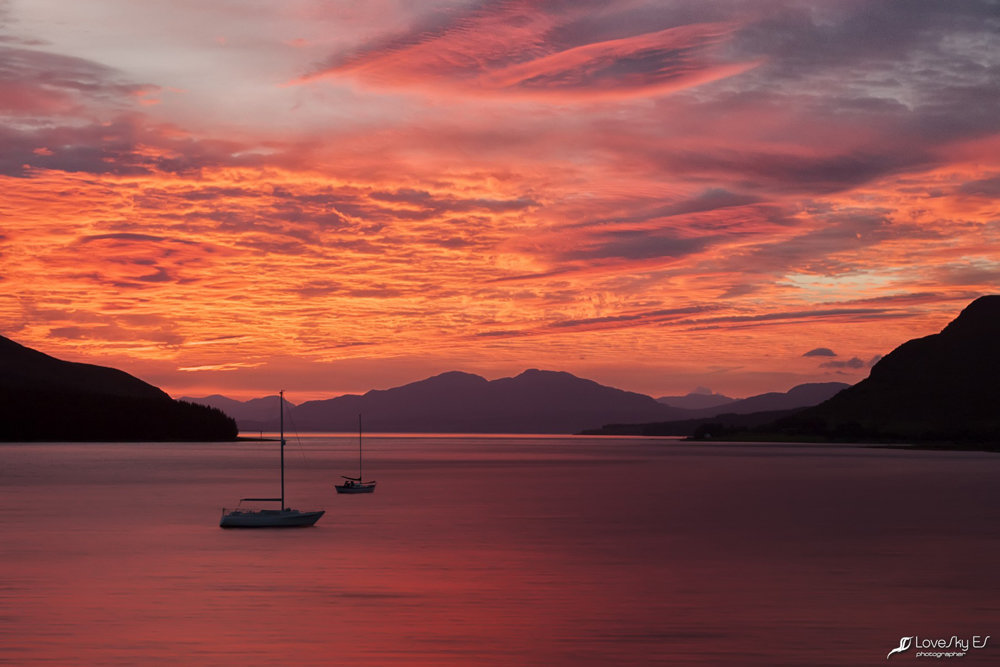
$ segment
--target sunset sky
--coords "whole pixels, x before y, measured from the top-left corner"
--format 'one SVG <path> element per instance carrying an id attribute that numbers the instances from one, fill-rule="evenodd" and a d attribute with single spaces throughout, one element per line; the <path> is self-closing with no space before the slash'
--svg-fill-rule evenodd
<path id="1" fill-rule="evenodd" d="M 643 1 L 480 2 L 412 0 L 87 0 L 0 0 L 0 334 L 60 358 L 119 367 L 177 396 L 219 393 L 245 399 L 286 389 L 293 402 L 402 384 L 452 369 L 498 378 L 533 368 L 560 370 L 654 396 L 706 388 L 733 396 L 785 390 L 803 381 L 860 381 L 874 360 L 908 339 L 937 332 L 976 296 L 1000 291 L 1000 8 L 998 2 Z"/>

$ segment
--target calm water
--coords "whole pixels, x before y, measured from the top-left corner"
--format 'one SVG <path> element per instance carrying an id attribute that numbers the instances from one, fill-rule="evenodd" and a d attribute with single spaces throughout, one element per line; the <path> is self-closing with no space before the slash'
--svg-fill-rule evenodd
<path id="1" fill-rule="evenodd" d="M 1000 664 L 1000 455 L 795 446 L 695 445 L 669 441 L 565 438 L 375 437 L 366 440 L 367 467 L 380 486 L 372 496 L 335 496 L 332 483 L 357 465 L 354 438 L 316 436 L 290 441 L 286 454 L 289 504 L 300 509 L 325 508 L 327 513 L 314 528 L 243 531 L 218 529 L 219 511 L 241 497 L 277 495 L 276 444 L 41 444 L 0 446 L 0 663 L 71 665 L 327 665 L 347 661 L 361 665 L 815 665 L 882 664 L 901 636 L 994 635 L 998 645 L 971 652 L 959 664 Z M 914 661 L 913 650 L 892 660 Z"/>

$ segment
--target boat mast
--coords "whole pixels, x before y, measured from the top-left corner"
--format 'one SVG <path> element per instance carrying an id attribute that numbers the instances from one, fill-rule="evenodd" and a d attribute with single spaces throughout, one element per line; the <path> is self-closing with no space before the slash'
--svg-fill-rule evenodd
<path id="1" fill-rule="evenodd" d="M 362 464 L 362 417 L 360 412 L 358 416 L 359 426 L 359 483 L 363 483 Z"/>
<path id="2" fill-rule="evenodd" d="M 285 441 L 283 427 L 283 390 L 279 390 L 280 436 L 281 468 L 281 509 L 284 510 L 285 506 L 284 500 L 285 494 L 284 471 L 284 453 Z"/>

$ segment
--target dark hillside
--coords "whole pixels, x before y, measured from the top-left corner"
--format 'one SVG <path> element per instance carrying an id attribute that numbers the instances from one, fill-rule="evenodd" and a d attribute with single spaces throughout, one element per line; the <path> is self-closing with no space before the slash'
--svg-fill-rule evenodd
<path id="1" fill-rule="evenodd" d="M 0 441 L 103 441 L 232 440 L 238 435 L 235 422 L 217 409 L 174 400 L 161 390 L 117 369 L 87 364 L 66 362 L 0 337 Z"/>
<path id="2" fill-rule="evenodd" d="M 1000 443 L 1000 294 L 978 298 L 939 333 L 909 341 L 899 346 L 875 365 L 868 378 L 821 404 L 774 423 L 773 429 L 785 434 L 818 436 L 834 439 L 861 439 L 935 441 L 970 441 Z"/>

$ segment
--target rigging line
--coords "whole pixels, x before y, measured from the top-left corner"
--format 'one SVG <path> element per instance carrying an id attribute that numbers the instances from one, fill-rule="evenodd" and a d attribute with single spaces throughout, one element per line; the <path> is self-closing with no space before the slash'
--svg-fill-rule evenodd
<path id="1" fill-rule="evenodd" d="M 291 424 L 292 429 L 295 435 L 296 444 L 298 445 L 298 450 L 304 463 L 306 462 L 306 458 L 304 453 L 304 449 L 302 445 L 300 436 L 293 418 L 291 411 L 286 415 L 288 420 Z"/>

